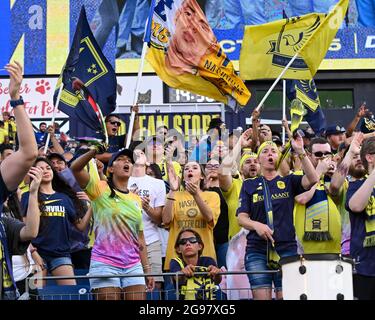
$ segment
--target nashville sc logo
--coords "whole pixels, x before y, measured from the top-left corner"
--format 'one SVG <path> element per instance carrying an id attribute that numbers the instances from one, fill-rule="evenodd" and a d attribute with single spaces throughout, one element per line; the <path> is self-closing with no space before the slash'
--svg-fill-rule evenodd
<path id="1" fill-rule="evenodd" d="M 273 65 L 284 69 L 293 57 L 303 46 L 308 40 L 316 29 L 321 25 L 321 19 L 318 15 L 313 24 L 303 28 L 296 28 L 292 25 L 301 21 L 301 17 L 286 18 L 285 23 L 282 27 L 277 39 L 269 41 L 270 45 L 270 49 L 267 54 L 273 54 L 272 63 Z M 290 69 L 299 70 L 299 71 L 308 70 L 308 67 L 303 59 L 304 58 L 297 57 L 290 67 Z"/>

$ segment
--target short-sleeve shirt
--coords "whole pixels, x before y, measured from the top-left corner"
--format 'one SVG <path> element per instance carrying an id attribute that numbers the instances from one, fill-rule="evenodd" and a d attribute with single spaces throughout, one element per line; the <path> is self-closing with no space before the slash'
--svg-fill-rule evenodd
<path id="1" fill-rule="evenodd" d="M 350 255 L 354 259 L 356 264 L 355 267 L 358 274 L 366 276 L 375 276 L 375 246 L 371 247 L 364 247 L 364 242 L 366 235 L 366 222 L 367 218 L 366 210 L 375 210 L 375 187 L 373 190 L 367 206 L 362 212 L 352 212 L 349 207 L 349 202 L 352 197 L 365 181 L 365 179 L 360 179 L 362 180 L 350 181 L 348 189 L 346 203 L 346 208 L 349 213 L 351 228 Z"/>
<path id="2" fill-rule="evenodd" d="M 207 191 L 201 192 L 201 196 L 204 202 L 209 206 L 212 211 L 214 224 L 210 225 L 204 218 L 200 211 L 198 206 L 192 195 L 186 191 L 177 191 L 174 196 L 176 200 L 173 204 L 172 220 L 169 226 L 169 236 L 166 255 L 165 265 L 165 269 L 169 268 L 170 259 L 176 257 L 174 246 L 178 233 L 184 228 L 190 228 L 198 232 L 201 237 L 204 244 L 202 255 L 210 257 L 216 260 L 216 255 L 214 246 L 213 229 L 217 222 L 220 212 L 220 196 L 215 192 Z"/>
<path id="3" fill-rule="evenodd" d="M 107 182 L 99 180 L 98 175 L 90 175 L 90 180 L 85 190 L 92 202 L 94 221 L 95 242 L 92 251 L 91 259 L 97 261 L 120 268 L 129 268 L 137 264 L 140 260 L 139 241 L 138 242 L 139 232 L 143 230 L 141 198 L 133 193 L 126 193 L 115 190 L 115 198 L 110 197 L 111 191 Z"/>
<path id="4" fill-rule="evenodd" d="M 43 256 L 43 255 L 55 257 L 69 257 L 71 249 L 70 234 L 70 223 L 74 223 L 77 219 L 76 211 L 72 200 L 65 193 L 56 192 L 56 193 L 49 195 L 41 193 L 41 199 L 44 210 L 41 214 L 40 229 L 37 237 L 31 243 L 37 248 L 39 253 Z M 29 199 L 29 192 L 22 194 L 21 203 L 24 217 L 26 216 Z"/>
<path id="5" fill-rule="evenodd" d="M 140 197 L 150 197 L 150 204 L 149 202 L 151 208 L 163 207 L 165 204 L 166 194 L 164 182 L 162 180 L 151 177 L 151 176 L 146 175 L 141 177 L 130 177 L 128 183 L 130 189 L 137 188 L 139 192 Z M 144 233 L 146 245 L 148 245 L 160 240 L 159 232 L 158 227 L 152 220 L 148 214 L 142 209 L 142 214 L 144 226 Z"/>
<path id="6" fill-rule="evenodd" d="M 0 212 L 2 212 L 3 208 L 3 204 L 4 202 L 8 197 L 10 193 L 10 191 L 8 191 L 7 186 L 6 186 L 1 174 L 1 169 L 0 171 Z"/>
<path id="7" fill-rule="evenodd" d="M 273 238 L 275 241 L 276 250 L 280 250 L 287 249 L 296 250 L 295 227 L 294 229 L 293 221 L 294 197 L 306 191 L 301 184 L 303 176 L 291 174 L 283 177 L 278 176 L 270 181 L 266 180 L 271 195 L 272 201 L 274 228 Z M 248 213 L 251 220 L 267 224 L 266 212 L 264 202 L 264 195 L 261 176 L 253 179 L 248 179 L 244 181 L 241 191 L 237 215 L 242 212 Z M 267 242 L 257 234 L 255 230 L 250 230 L 247 236 L 247 250 L 250 250 L 265 253 L 266 251 Z"/>

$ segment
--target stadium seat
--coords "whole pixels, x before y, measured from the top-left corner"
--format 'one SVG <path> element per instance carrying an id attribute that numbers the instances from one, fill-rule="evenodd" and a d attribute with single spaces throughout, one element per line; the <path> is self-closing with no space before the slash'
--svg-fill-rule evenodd
<path id="1" fill-rule="evenodd" d="M 38 296 L 35 298 L 38 300 L 93 300 L 92 296 L 90 292 L 90 286 L 80 285 L 71 286 L 67 285 L 50 285 L 38 290 Z"/>

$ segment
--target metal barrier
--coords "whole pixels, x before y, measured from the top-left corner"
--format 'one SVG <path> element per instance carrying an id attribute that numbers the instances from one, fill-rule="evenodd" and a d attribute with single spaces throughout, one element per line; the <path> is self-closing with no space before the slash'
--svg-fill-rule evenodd
<path id="1" fill-rule="evenodd" d="M 174 273 L 167 273 L 134 274 L 130 275 L 126 274 L 120 275 L 98 275 L 94 276 L 90 275 L 60 276 L 49 276 L 43 277 L 38 273 L 29 278 L 25 279 L 26 283 L 25 285 L 26 291 L 19 299 L 26 300 L 30 299 L 37 300 L 97 300 L 99 293 L 95 293 L 90 290 L 89 279 L 130 278 L 153 276 L 151 277 L 163 277 L 165 282 L 165 286 L 163 290 L 155 289 L 152 291 L 145 290 L 141 292 L 132 292 L 132 294 L 141 294 L 146 295 L 146 300 L 179 300 L 181 295 L 180 281 L 179 277 L 184 274 L 180 272 Z M 247 279 L 247 287 L 229 288 L 225 285 L 221 285 L 223 281 L 218 285 L 212 286 L 208 289 L 204 288 L 200 291 L 197 289 L 192 290 L 194 294 L 198 295 L 200 300 L 227 300 L 228 295 L 230 296 L 231 291 L 243 292 L 242 299 L 252 299 L 251 290 Z M 235 276 L 253 274 L 271 274 L 279 272 L 278 270 L 266 270 L 262 271 L 230 271 L 218 273 L 219 275 L 226 276 L 223 280 L 230 276 Z M 48 282 L 60 280 L 67 280 L 72 279 L 76 280 L 77 285 L 54 285 L 48 284 Z M 200 276 L 208 278 L 208 272 L 195 272 L 193 276 L 198 277 Z M 116 291 L 108 292 L 106 297 L 124 293 L 120 293 Z M 185 296 L 190 290 L 184 290 Z"/>

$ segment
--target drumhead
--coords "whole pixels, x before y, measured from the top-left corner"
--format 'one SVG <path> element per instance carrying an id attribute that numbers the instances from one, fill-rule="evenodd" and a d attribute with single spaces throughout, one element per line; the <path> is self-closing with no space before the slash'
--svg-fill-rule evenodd
<path id="1" fill-rule="evenodd" d="M 280 259 L 279 264 L 283 265 L 291 263 L 298 261 L 300 261 L 302 258 L 308 261 L 335 261 L 340 260 L 351 264 L 354 265 L 354 262 L 352 258 L 348 256 L 341 256 L 338 254 L 304 254 L 300 255 L 295 255 L 283 258 Z"/>

